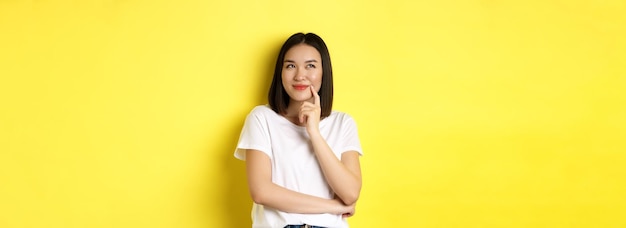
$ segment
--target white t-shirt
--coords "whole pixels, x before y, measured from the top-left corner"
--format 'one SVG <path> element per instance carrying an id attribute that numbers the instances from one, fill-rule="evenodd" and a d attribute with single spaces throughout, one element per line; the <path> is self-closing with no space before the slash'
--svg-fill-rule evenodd
<path id="1" fill-rule="evenodd" d="M 247 117 L 234 155 L 241 160 L 245 160 L 245 149 L 253 149 L 258 150 L 268 155 L 271 161 L 272 169 L 272 179 L 273 183 L 291 190 L 306 194 L 329 199 L 334 197 L 333 193 L 326 181 L 316 158 L 313 152 L 311 143 L 305 127 L 296 125 L 275 112 L 268 105 L 261 105 L 254 108 Z M 306 224 L 318 226 L 344 228 L 348 227 L 348 222 L 339 215 L 331 214 L 306 214 L 288 213 L 254 203 L 252 210 L 253 228 L 268 228 L 283 227 L 289 224 Z M 344 113 L 333 111 L 329 116 L 321 120 L 319 125 L 321 134 L 339 160 L 343 152 L 355 151 L 362 155 L 362 151 L 355 122 L 350 116 Z"/>

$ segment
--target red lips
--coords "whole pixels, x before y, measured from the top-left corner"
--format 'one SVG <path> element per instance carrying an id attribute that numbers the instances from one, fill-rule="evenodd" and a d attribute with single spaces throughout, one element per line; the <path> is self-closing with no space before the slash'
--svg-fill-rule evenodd
<path id="1" fill-rule="evenodd" d="M 293 87 L 297 90 L 305 90 L 310 86 L 306 85 L 293 85 Z"/>

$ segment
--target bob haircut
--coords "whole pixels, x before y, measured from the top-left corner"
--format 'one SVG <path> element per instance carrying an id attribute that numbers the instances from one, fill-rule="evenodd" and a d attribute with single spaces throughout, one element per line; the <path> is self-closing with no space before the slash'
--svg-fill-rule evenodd
<path id="1" fill-rule="evenodd" d="M 290 48 L 299 44 L 305 44 L 315 48 L 320 53 L 322 65 L 322 80 L 321 87 L 318 93 L 320 97 L 321 117 L 322 119 L 330 115 L 332 110 L 333 96 L 333 77 L 329 51 L 324 41 L 317 35 L 313 33 L 296 33 L 289 37 L 285 42 L 280 50 L 276 63 L 274 74 L 270 89 L 269 88 L 268 101 L 270 106 L 277 114 L 284 114 L 286 111 L 290 101 L 290 97 L 285 90 L 282 83 L 282 73 L 285 55 Z"/>

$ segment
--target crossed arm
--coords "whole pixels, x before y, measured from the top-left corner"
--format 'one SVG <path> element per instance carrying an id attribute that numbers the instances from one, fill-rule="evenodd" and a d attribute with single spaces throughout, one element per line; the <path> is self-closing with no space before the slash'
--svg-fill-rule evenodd
<path id="1" fill-rule="evenodd" d="M 255 150 L 246 150 L 246 160 L 248 183 L 251 195 L 255 203 L 275 208 L 281 211 L 296 213 L 324 213 L 341 214 L 345 216 L 353 216 L 356 202 L 359 197 L 362 183 L 359 156 L 358 152 L 354 151 L 343 152 L 339 160 L 319 131 L 320 114 L 321 110 L 320 103 L 320 98 L 313 86 L 310 87 L 313 102 L 306 101 L 301 104 L 298 115 L 300 122 L 305 125 L 312 144 L 313 150 L 327 183 L 335 194 L 336 199 L 326 199 L 304 194 L 287 189 L 275 184 L 271 180 L 272 175 L 270 158 L 262 152 Z"/>
<path id="2" fill-rule="evenodd" d="M 246 150 L 246 168 L 250 193 L 254 202 L 263 205 L 274 208 L 281 211 L 293 213 L 314 214 L 328 213 L 335 214 L 342 214 L 348 216 L 354 215 L 354 207 L 360 191 L 361 185 L 359 158 L 358 153 L 353 151 L 343 153 L 341 161 L 339 161 L 322 138 L 323 144 L 318 150 L 314 139 L 312 139 L 318 160 L 323 171 L 324 175 L 332 189 L 338 197 L 334 199 L 327 199 L 296 192 L 275 184 L 271 180 L 272 175 L 270 158 L 265 154 L 257 150 Z"/>

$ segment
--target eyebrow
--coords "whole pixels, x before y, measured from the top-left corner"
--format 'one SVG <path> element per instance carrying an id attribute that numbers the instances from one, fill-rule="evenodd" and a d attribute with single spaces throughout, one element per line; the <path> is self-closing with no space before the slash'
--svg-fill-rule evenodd
<path id="1" fill-rule="evenodd" d="M 310 60 L 305 61 L 305 63 L 309 63 L 313 62 L 315 63 L 318 61 L 314 59 Z M 295 63 L 295 62 L 296 61 L 287 59 L 285 60 L 284 61 L 284 62 Z"/>

